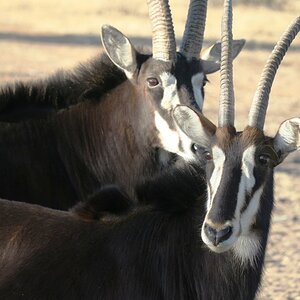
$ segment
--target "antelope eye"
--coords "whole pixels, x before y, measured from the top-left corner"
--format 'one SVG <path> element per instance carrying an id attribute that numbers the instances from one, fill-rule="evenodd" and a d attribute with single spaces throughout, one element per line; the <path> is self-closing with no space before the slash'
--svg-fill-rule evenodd
<path id="1" fill-rule="evenodd" d="M 148 86 L 150 87 L 154 87 L 158 85 L 159 83 L 158 79 L 154 77 L 149 77 L 151 78 L 147 78 Z"/>
<path id="2" fill-rule="evenodd" d="M 200 149 L 199 145 L 195 144 L 192 144 L 191 148 L 194 153 L 199 151 Z"/>
<path id="3" fill-rule="evenodd" d="M 212 160 L 213 158 L 212 154 L 208 151 L 205 151 L 203 154 L 205 159 L 208 161 Z"/>
<path id="4" fill-rule="evenodd" d="M 207 151 L 203 151 L 203 147 L 202 147 L 197 144 L 192 144 L 192 147 L 191 148 L 194 153 L 199 152 L 202 157 L 204 157 L 205 160 L 209 161 L 213 159 L 213 157 L 211 153 L 212 152 Z"/>
<path id="5" fill-rule="evenodd" d="M 264 166 L 269 164 L 270 160 L 270 157 L 268 155 L 264 154 L 262 156 L 261 154 L 258 158 L 259 163 Z"/>

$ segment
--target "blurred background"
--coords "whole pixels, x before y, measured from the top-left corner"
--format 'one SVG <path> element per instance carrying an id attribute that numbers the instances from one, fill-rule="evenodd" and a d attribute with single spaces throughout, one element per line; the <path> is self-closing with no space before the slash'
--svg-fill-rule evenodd
<path id="1" fill-rule="evenodd" d="M 151 28 L 148 16 L 146 0 L 123 1 L 119 0 L 108 1 L 104 0 L 0 0 L 0 85 L 19 80 L 29 80 L 46 76 L 61 68 L 69 69 L 94 57 L 102 51 L 99 32 L 102 24 L 110 24 L 116 27 L 130 38 L 134 44 L 145 44 L 151 46 Z M 234 62 L 234 72 L 236 103 L 236 123 L 239 130 L 246 125 L 247 116 L 251 100 L 264 65 L 272 49 L 283 32 L 294 18 L 300 15 L 300 0 L 234 0 L 234 20 L 233 29 L 235 38 L 245 38 L 247 42 L 245 48 Z M 294 153 L 276 171 L 276 204 L 273 216 L 273 223 L 269 241 L 265 272 L 261 292 L 258 299 L 262 300 L 273 299 L 300 299 L 300 153 Z M 265 128 L 268 134 L 274 135 L 280 123 L 286 119 L 300 115 L 300 38 L 298 35 L 279 69 L 272 90 Z M 208 46 L 220 38 L 220 24 L 222 12 L 222 0 L 208 0 L 209 3 L 204 46 Z M 206 98 L 204 113 L 215 122 L 218 108 L 219 82 L 219 73 L 208 76 L 210 82 L 206 87 Z M 188 0 L 170 0 L 176 36 L 179 44 L 183 32 L 187 14 Z"/>

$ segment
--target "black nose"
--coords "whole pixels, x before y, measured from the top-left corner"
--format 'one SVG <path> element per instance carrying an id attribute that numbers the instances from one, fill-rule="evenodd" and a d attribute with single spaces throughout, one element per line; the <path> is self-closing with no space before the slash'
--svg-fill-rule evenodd
<path id="1" fill-rule="evenodd" d="M 204 225 L 204 230 L 206 235 L 213 244 L 215 246 L 216 246 L 220 243 L 226 240 L 231 236 L 232 232 L 232 227 L 230 226 L 228 226 L 223 229 L 217 230 L 219 229 L 215 229 L 207 224 Z"/>

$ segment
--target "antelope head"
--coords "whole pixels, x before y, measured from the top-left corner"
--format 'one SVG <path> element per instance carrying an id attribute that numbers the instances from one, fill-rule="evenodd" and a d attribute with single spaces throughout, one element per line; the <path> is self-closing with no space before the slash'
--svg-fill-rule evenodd
<path id="1" fill-rule="evenodd" d="M 252 103 L 248 124 L 243 132 L 237 132 L 234 126 L 234 100 L 231 51 L 232 35 L 231 31 L 232 17 L 231 0 L 225 0 L 222 28 L 221 90 L 218 126 L 216 126 L 198 112 L 186 106 L 179 106 L 174 109 L 174 117 L 182 131 L 194 141 L 194 149 L 205 164 L 208 193 L 206 207 L 206 212 L 201 231 L 202 241 L 213 251 L 219 253 L 231 250 L 243 261 L 248 259 L 253 261 L 265 245 L 267 238 L 273 203 L 273 168 L 282 162 L 288 154 L 300 148 L 300 118 L 294 118 L 287 120 L 281 124 L 275 137 L 269 137 L 265 135 L 263 129 L 271 86 L 277 69 L 290 44 L 300 29 L 300 16 L 295 20 L 284 34 L 274 49 L 265 67 Z"/>
<path id="2" fill-rule="evenodd" d="M 204 88 L 207 74 L 217 71 L 220 65 L 220 48 L 218 44 L 205 51 L 202 58 L 198 57 L 202 48 L 207 6 L 207 0 L 191 0 L 187 20 L 180 51 L 176 53 L 176 42 L 168 0 L 147 0 L 152 28 L 152 55 L 143 55 L 136 50 L 128 38 L 116 29 L 108 25 L 102 26 L 102 42 L 106 52 L 113 63 L 125 72 L 128 79 L 136 89 L 136 94 L 145 107 L 150 104 L 153 109 L 153 113 L 155 125 L 159 137 L 157 146 L 171 152 L 186 156 L 192 155 L 190 148 L 190 140 L 185 140 L 179 133 L 172 117 L 172 110 L 179 104 L 191 105 L 201 112 L 203 106 Z M 244 40 L 236 40 L 234 44 L 234 57 L 238 55 L 244 44 Z"/>

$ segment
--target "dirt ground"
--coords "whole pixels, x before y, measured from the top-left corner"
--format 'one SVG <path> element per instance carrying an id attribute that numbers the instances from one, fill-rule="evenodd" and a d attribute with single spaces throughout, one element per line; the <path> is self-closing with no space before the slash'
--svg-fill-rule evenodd
<path id="1" fill-rule="evenodd" d="M 93 57 L 101 50 L 99 33 L 101 25 L 107 23 L 116 27 L 132 39 L 135 44 L 151 44 L 151 30 L 147 12 L 146 1 L 139 0 L 123 1 L 90 0 L 86 1 L 74 0 L 1 0 L 0 5 L 0 84 L 20 80 L 27 80 L 48 75 L 59 68 L 70 68 Z M 276 185 L 275 191 L 276 205 L 273 215 L 273 223 L 270 235 L 261 292 L 258 296 L 259 300 L 276 299 L 300 299 L 300 151 L 290 156 L 276 171 L 275 177 Z M 285 8 L 277 11 L 259 7 L 237 6 L 234 12 L 234 37 L 247 39 L 246 48 L 235 61 L 234 69 L 236 97 L 236 123 L 238 129 L 242 129 L 246 124 L 248 109 L 264 64 L 275 43 L 287 26 L 300 12 L 300 0 L 290 0 Z M 277 74 L 270 98 L 270 104 L 265 128 L 268 134 L 274 135 L 280 123 L 286 119 L 300 115 L 300 88 L 299 84 L 300 72 L 300 38 L 297 37 Z M 206 88 L 205 114 L 215 122 L 218 108 L 219 82 L 219 74 L 209 76 L 210 82 Z M 207 44 L 214 42 L 220 35 L 221 8 L 209 6 L 206 35 Z M 170 0 L 177 37 L 179 40 L 184 28 L 188 0 Z"/>

